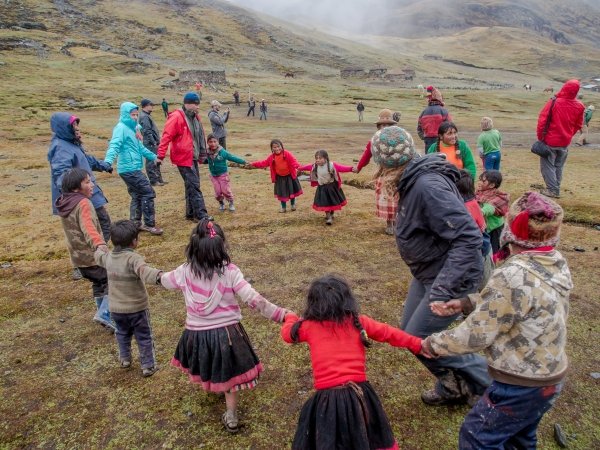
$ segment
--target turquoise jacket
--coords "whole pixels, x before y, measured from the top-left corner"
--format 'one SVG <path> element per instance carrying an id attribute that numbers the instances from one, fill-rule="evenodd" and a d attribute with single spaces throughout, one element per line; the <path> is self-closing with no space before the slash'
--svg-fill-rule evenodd
<path id="1" fill-rule="evenodd" d="M 143 158 L 150 160 L 155 160 L 157 156 L 149 150 L 144 147 L 141 141 L 137 139 L 136 134 L 137 122 L 131 118 L 130 114 L 133 110 L 139 108 L 134 103 L 126 102 L 120 105 L 120 119 L 118 124 L 114 127 L 112 137 L 104 161 L 111 165 L 116 157 L 117 159 L 117 171 L 119 174 L 137 171 L 141 171 L 144 164 Z"/>
<path id="2" fill-rule="evenodd" d="M 209 149 L 208 154 L 206 161 L 207 165 L 208 163 L 210 174 L 213 176 L 219 176 L 224 174 L 228 172 L 227 160 L 240 164 L 246 164 L 245 160 L 234 155 L 230 153 L 222 147 L 218 147 L 220 148 L 213 154 Z"/>

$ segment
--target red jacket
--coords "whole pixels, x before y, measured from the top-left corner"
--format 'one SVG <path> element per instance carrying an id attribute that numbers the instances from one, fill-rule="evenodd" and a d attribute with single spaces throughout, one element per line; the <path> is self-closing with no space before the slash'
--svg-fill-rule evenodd
<path id="1" fill-rule="evenodd" d="M 365 147 L 365 149 L 357 165 L 357 171 L 360 172 L 363 167 L 369 164 L 370 161 L 372 157 L 371 145 L 371 141 L 369 140 Z"/>
<path id="2" fill-rule="evenodd" d="M 158 148 L 157 153 L 158 158 L 162 160 L 165 157 L 170 144 L 170 158 L 172 163 L 177 166 L 187 167 L 191 167 L 193 163 L 194 147 L 192 134 L 188 126 L 184 111 L 180 109 L 174 111 L 168 116 Z M 204 136 L 205 136 L 202 124 L 198 115 L 196 114 L 198 120 Z"/>
<path id="3" fill-rule="evenodd" d="M 254 167 L 258 168 L 262 168 L 269 167 L 270 169 L 271 179 L 273 183 L 276 181 L 276 177 L 274 155 L 272 152 L 265 160 L 253 162 L 250 164 Z M 283 150 L 284 159 L 286 160 L 292 179 L 297 179 L 297 170 L 299 166 L 298 162 L 291 152 Z"/>
<path id="4" fill-rule="evenodd" d="M 352 172 L 353 167 L 339 164 L 334 162 L 332 162 L 336 172 L 337 181 L 338 187 L 342 187 L 342 181 L 340 173 L 345 172 Z M 311 172 L 311 175 L 315 165 L 313 162 L 313 164 L 309 164 L 298 167 L 298 170 Z M 311 186 L 313 187 L 318 186 L 318 181 L 311 179 Z"/>
<path id="5" fill-rule="evenodd" d="M 580 85 L 579 80 L 570 80 L 565 83 L 556 96 L 556 101 L 552 110 L 552 117 L 545 137 L 544 139 L 543 132 L 551 105 L 552 105 L 552 98 L 547 102 L 541 111 L 539 115 L 537 127 L 537 139 L 542 140 L 548 145 L 552 147 L 567 147 L 571 142 L 572 137 L 582 128 L 583 122 L 584 105 L 576 98 Z"/>

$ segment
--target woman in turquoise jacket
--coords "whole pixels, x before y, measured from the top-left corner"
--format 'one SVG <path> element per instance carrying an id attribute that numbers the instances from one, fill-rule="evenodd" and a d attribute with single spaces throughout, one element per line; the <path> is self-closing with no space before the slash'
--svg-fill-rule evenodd
<path id="1" fill-rule="evenodd" d="M 161 235 L 164 231 L 155 225 L 155 208 L 154 203 L 155 193 L 147 177 L 142 171 L 144 164 L 144 158 L 153 161 L 157 156 L 152 152 L 144 147 L 136 135 L 137 120 L 139 115 L 138 106 L 130 102 L 124 102 L 120 108 L 120 119 L 114 129 L 105 160 L 110 166 L 117 157 L 117 172 L 126 184 L 131 199 L 130 208 L 130 219 L 140 223 L 140 230 L 147 231 L 155 235 Z"/>

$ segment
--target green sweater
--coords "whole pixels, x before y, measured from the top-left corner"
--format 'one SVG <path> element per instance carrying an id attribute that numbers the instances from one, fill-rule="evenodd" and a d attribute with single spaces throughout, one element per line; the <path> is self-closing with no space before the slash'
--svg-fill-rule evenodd
<path id="1" fill-rule="evenodd" d="M 478 152 L 482 155 L 486 155 L 492 152 L 501 151 L 502 141 L 501 135 L 499 131 L 495 129 L 491 129 L 482 132 L 479 136 L 477 142 L 477 148 Z"/>
<path id="2" fill-rule="evenodd" d="M 226 150 L 220 147 L 218 151 L 213 155 L 209 149 L 208 154 L 206 161 L 207 165 L 208 163 L 210 174 L 213 176 L 219 176 L 224 174 L 228 172 L 227 160 L 240 164 L 246 164 L 245 160 L 234 155 L 230 153 Z"/>
<path id="3" fill-rule="evenodd" d="M 492 231 L 504 225 L 504 217 L 502 216 L 495 215 L 495 208 L 492 204 L 488 203 L 484 203 L 481 207 L 482 213 L 485 219 L 486 225 L 486 232 L 490 233 Z"/>
<path id="4" fill-rule="evenodd" d="M 464 169 L 470 173 L 474 180 L 476 180 L 476 166 L 472 154 L 471 150 L 466 142 L 462 140 L 458 140 L 459 157 L 463 162 Z M 432 144 L 427 151 L 427 154 L 438 152 L 438 142 Z"/>

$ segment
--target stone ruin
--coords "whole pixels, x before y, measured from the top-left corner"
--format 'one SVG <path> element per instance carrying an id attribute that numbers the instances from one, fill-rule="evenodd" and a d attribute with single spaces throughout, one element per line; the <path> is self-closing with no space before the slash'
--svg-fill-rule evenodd
<path id="1" fill-rule="evenodd" d="M 179 72 L 179 77 L 163 85 L 165 87 L 180 89 L 189 89 L 199 82 L 203 85 L 213 85 L 228 84 L 224 70 L 187 70 Z"/>

